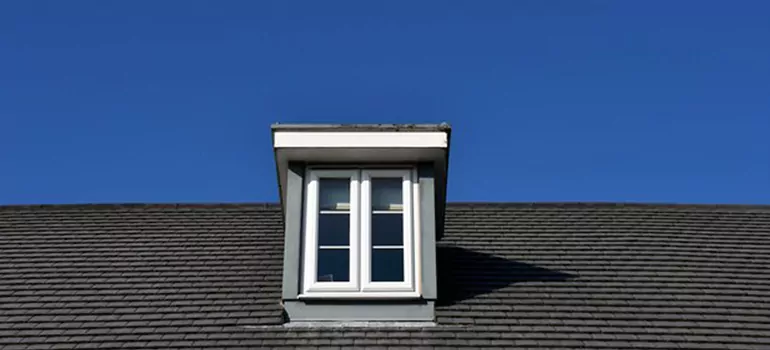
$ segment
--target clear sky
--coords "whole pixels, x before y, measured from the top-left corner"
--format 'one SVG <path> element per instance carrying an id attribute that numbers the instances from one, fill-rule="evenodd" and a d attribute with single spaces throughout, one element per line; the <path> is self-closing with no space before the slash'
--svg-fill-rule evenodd
<path id="1" fill-rule="evenodd" d="M 347 123 L 450 123 L 453 127 L 448 196 L 451 201 L 594 201 L 770 204 L 770 1 L 440 1 L 0 1 L 0 204 L 125 202 L 275 202 L 278 197 L 269 126 L 275 122 Z"/>

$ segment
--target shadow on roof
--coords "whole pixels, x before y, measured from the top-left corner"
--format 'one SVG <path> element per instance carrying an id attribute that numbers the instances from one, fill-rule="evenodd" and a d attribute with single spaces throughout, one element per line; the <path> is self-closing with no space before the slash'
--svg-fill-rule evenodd
<path id="1" fill-rule="evenodd" d="M 477 296 L 490 293 L 517 283 L 541 281 L 564 281 L 577 277 L 572 274 L 551 270 L 489 254 L 454 246 L 437 246 L 438 288 L 437 306 L 450 306 Z"/>

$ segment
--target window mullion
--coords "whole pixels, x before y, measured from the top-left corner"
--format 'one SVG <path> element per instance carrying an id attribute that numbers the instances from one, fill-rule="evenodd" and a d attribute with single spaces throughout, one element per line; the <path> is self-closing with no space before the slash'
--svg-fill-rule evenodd
<path id="1" fill-rule="evenodd" d="M 350 275 L 354 280 L 352 281 L 356 289 L 360 290 L 361 282 L 360 273 L 361 275 L 360 256 L 360 229 L 361 225 L 360 222 L 361 218 L 360 214 L 361 200 L 361 180 L 360 171 L 356 169 L 351 178 L 351 194 L 350 223 Z"/>
<path id="2" fill-rule="evenodd" d="M 360 234 L 361 239 L 360 246 L 361 256 L 360 254 L 361 278 L 361 289 L 366 284 L 370 283 L 371 259 L 371 194 L 371 183 L 369 173 L 364 170 L 363 169 L 361 179 L 362 178 L 360 196 L 361 194 L 361 204 L 358 209 L 359 209 L 361 219 Z"/>

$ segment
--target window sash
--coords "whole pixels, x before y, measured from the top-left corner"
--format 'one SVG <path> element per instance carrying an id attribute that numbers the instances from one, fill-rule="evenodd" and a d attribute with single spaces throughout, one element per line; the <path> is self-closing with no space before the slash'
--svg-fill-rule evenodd
<path id="1" fill-rule="evenodd" d="M 412 245 L 414 239 L 412 209 L 413 205 L 411 170 L 379 169 L 375 170 L 362 170 L 361 193 L 361 213 L 360 217 L 361 223 L 361 270 L 362 292 L 400 291 L 414 291 L 413 275 L 414 269 L 413 263 L 414 253 Z M 372 229 L 371 225 L 373 212 L 372 193 L 372 178 L 400 178 L 402 182 L 402 203 L 403 207 L 401 211 L 402 217 L 402 228 L 403 270 L 404 281 L 398 282 L 378 282 L 372 281 Z M 397 249 L 394 245 L 392 249 Z"/>
<path id="2" fill-rule="evenodd" d="M 323 292 L 352 292 L 360 290 L 359 273 L 359 251 L 360 247 L 358 229 L 360 227 L 358 209 L 360 205 L 359 182 L 359 171 L 351 169 L 351 170 L 311 170 L 307 177 L 306 187 L 307 191 L 305 210 L 304 260 L 303 271 L 303 287 L 304 293 Z M 320 187 L 319 183 L 321 178 L 345 178 L 350 179 L 349 242 L 349 282 L 317 282 L 318 270 L 318 246 L 319 215 L 321 211 L 319 205 Z"/>

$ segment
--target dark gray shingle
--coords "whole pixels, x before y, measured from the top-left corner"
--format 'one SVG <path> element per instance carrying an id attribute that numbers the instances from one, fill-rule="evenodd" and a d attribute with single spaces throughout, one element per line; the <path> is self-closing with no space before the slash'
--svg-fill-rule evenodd
<path id="1" fill-rule="evenodd" d="M 336 329 L 285 329 L 280 300 L 282 249 L 282 221 L 279 206 L 258 204 L 206 205 L 97 205 L 0 207 L 0 348 L 87 348 L 91 347 L 240 348 L 293 346 L 440 347 L 462 346 L 548 348 L 770 348 L 770 207 L 754 206 L 625 205 L 617 204 L 458 204 L 448 205 L 445 235 L 438 244 L 440 299 L 436 310 L 438 326 L 421 328 Z"/>

